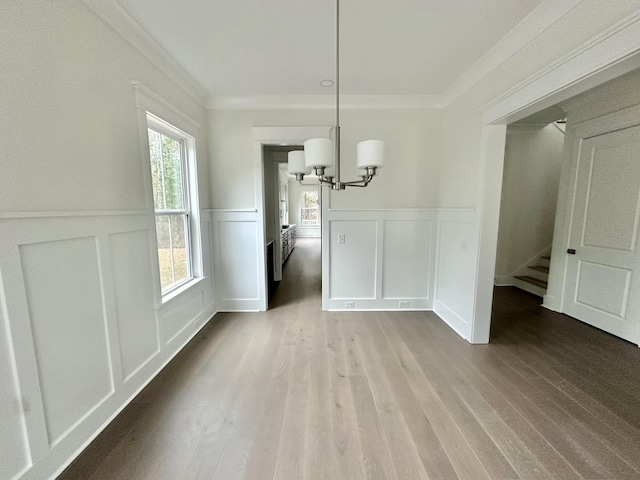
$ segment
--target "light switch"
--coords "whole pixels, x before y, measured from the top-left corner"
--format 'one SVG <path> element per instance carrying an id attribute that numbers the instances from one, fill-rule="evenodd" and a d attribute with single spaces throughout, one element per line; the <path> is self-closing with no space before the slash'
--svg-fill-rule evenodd
<path id="1" fill-rule="evenodd" d="M 341 244 L 345 244 L 346 242 L 346 238 L 345 234 L 338 234 L 338 243 Z"/>

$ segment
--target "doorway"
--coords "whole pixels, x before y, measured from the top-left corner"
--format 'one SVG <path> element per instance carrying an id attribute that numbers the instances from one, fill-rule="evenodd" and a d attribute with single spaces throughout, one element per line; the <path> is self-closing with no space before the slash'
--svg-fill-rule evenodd
<path id="1" fill-rule="evenodd" d="M 640 149 L 640 95 L 631 97 L 618 94 L 640 81 L 640 70 L 633 71 L 565 101 L 530 118 L 543 118 L 545 113 L 558 116 L 566 112 L 569 118 L 562 156 L 557 208 L 554 215 L 553 247 L 550 256 L 548 293 L 531 292 L 544 297 L 543 307 L 569 315 L 581 321 L 636 344 L 640 342 L 640 285 L 636 281 L 640 271 L 640 255 L 638 251 L 638 232 L 640 220 L 640 164 L 637 153 Z M 510 209 L 509 197 L 505 197 L 509 180 L 509 130 L 518 124 L 511 124 L 507 129 L 507 143 L 501 214 Z M 501 216 L 496 271 L 498 275 L 501 256 L 500 245 L 504 245 L 507 216 Z M 532 258 L 523 268 L 540 268 L 540 262 Z M 528 178 L 529 184 L 536 184 L 536 179 Z M 496 285 L 502 284 L 496 274 Z"/>
<path id="2" fill-rule="evenodd" d="M 281 258 L 281 241 L 278 229 L 280 215 L 278 206 L 277 215 L 275 205 L 276 194 L 279 190 L 274 180 L 277 176 L 276 168 L 278 163 L 264 157 L 268 148 L 281 149 L 286 153 L 293 148 L 299 148 L 309 138 L 330 138 L 331 126 L 304 127 L 296 126 L 286 126 L 284 127 L 253 127 L 252 131 L 254 142 L 254 162 L 256 186 L 256 210 L 259 236 L 258 261 L 258 279 L 260 296 L 261 312 L 268 309 L 269 268 L 273 269 L 279 264 L 280 272 L 282 267 Z M 269 253 L 269 243 L 271 243 L 272 257 L 280 256 L 280 261 L 268 261 Z M 322 246 L 322 256 L 329 255 Z M 278 251 L 274 250 L 280 242 Z"/>
<path id="3" fill-rule="evenodd" d="M 304 150 L 302 145 L 289 145 L 287 146 L 265 146 L 263 156 L 263 172 L 265 199 L 265 223 L 267 246 L 267 288 L 269 309 L 290 300 L 290 295 L 298 290 L 301 296 L 311 295 L 311 287 L 302 288 L 302 284 L 307 284 L 309 279 L 304 278 L 304 274 L 321 277 L 320 253 L 321 249 L 321 224 L 322 214 L 320 188 L 317 179 L 314 175 L 307 175 L 302 182 L 296 181 L 294 176 L 288 173 L 288 152 Z M 274 298 L 282 282 L 288 293 L 277 297 L 274 304 Z M 291 285 L 293 278 L 297 278 L 300 288 Z M 314 265 L 308 269 L 304 268 L 305 260 Z M 321 288 L 316 293 L 321 299 Z M 290 257 L 296 258 L 290 262 Z"/>
<path id="4" fill-rule="evenodd" d="M 547 291 L 555 218 L 565 136 L 565 112 L 556 106 L 507 126 L 497 251 L 495 282 L 496 286 L 514 286 L 543 298 Z"/>

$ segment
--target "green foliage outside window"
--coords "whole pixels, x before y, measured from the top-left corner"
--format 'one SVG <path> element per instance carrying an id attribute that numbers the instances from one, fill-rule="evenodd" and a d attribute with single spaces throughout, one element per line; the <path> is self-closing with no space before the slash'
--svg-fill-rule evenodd
<path id="1" fill-rule="evenodd" d="M 190 268 L 188 237 L 189 228 L 187 206 L 185 200 L 183 162 L 183 143 L 150 128 L 148 130 L 154 209 L 156 213 L 156 230 L 158 245 L 158 255 L 161 285 L 163 292 L 191 277 Z"/>

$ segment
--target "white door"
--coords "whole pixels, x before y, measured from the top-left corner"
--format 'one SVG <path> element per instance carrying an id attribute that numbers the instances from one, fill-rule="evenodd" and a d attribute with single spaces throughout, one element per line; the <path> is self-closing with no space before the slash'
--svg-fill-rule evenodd
<path id="1" fill-rule="evenodd" d="M 577 139 L 574 149 L 575 165 L 575 198 L 571 219 L 571 225 L 567 255 L 567 274 L 565 278 L 565 313 L 603 330 L 637 344 L 640 338 L 640 256 L 638 252 L 638 227 L 640 216 L 640 125 Z"/>

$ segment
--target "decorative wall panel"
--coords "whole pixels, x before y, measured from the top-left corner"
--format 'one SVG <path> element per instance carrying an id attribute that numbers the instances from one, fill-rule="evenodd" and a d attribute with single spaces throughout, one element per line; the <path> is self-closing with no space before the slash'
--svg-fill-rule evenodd
<path id="1" fill-rule="evenodd" d="M 20 252 L 34 343 L 49 439 L 50 444 L 55 444 L 113 392 L 113 385 L 106 328 L 106 322 L 96 241 L 94 236 L 57 241 L 20 245 Z"/>
<path id="2" fill-rule="evenodd" d="M 149 230 L 136 231 L 111 234 L 109 240 L 113 281 L 116 304 L 117 319 L 123 376 L 126 381 L 155 354 L 159 351 L 158 330 L 155 313 L 153 309 L 154 301 L 153 282 Z"/>

